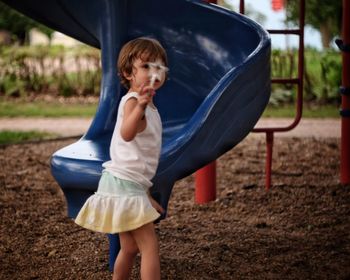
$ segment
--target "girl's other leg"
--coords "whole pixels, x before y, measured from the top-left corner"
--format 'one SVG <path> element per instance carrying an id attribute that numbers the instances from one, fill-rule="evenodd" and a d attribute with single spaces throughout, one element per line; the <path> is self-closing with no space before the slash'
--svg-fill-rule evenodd
<path id="1" fill-rule="evenodd" d="M 119 233 L 120 243 L 121 247 L 114 265 L 113 278 L 113 280 L 125 280 L 129 279 L 132 269 L 134 262 L 134 260 L 138 252 L 138 248 L 136 243 L 133 237 L 130 233 L 131 232 L 122 232 L 124 233 Z"/>
<path id="2" fill-rule="evenodd" d="M 136 242 L 141 254 L 141 280 L 160 280 L 160 270 L 159 249 L 158 240 L 155 231 L 153 223 L 150 223 L 130 232 Z"/>

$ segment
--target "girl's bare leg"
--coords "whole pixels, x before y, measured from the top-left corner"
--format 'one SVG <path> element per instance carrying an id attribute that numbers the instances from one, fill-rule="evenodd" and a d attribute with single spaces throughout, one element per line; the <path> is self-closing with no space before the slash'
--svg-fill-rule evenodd
<path id="1" fill-rule="evenodd" d="M 130 232 L 136 242 L 141 254 L 141 280 L 160 280 L 160 268 L 159 251 L 158 240 L 155 231 L 153 223 L 150 223 Z"/>
<path id="2" fill-rule="evenodd" d="M 119 252 L 116 260 L 114 266 L 113 276 L 113 280 L 125 280 L 129 279 L 132 269 L 134 262 L 134 260 L 138 252 L 138 248 L 136 243 L 133 237 L 130 232 L 124 232 L 119 234 L 121 248 Z"/>

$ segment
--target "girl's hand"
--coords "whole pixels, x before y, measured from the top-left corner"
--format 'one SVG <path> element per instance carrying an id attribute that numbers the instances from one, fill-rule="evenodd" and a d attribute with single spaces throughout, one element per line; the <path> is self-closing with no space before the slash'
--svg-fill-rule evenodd
<path id="1" fill-rule="evenodd" d="M 139 98 L 131 98 L 125 103 L 124 110 L 124 116 L 120 130 L 121 137 L 128 142 L 134 139 L 137 133 L 143 131 L 146 127 L 146 122 L 142 122 L 145 114 L 145 110 L 147 106 L 152 100 L 153 95 L 155 94 L 155 90 L 151 86 L 143 84 L 138 91 L 134 90 L 139 93 Z"/>
<path id="2" fill-rule="evenodd" d="M 144 109 L 145 109 L 147 105 L 151 102 L 152 98 L 155 94 L 155 92 L 154 88 L 149 85 L 147 85 L 143 84 L 139 92 L 138 104 Z"/>
<path id="3" fill-rule="evenodd" d="M 165 211 L 159 203 L 151 197 L 150 193 L 149 196 L 148 194 L 152 207 L 156 209 L 158 213 L 163 214 Z"/>

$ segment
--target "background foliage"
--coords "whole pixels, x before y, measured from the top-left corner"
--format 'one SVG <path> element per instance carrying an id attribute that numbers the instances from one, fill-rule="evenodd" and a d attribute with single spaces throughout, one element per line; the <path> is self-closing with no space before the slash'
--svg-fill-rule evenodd
<path id="1" fill-rule="evenodd" d="M 28 94 L 38 94 L 49 93 L 67 97 L 76 96 L 99 95 L 101 79 L 100 58 L 99 50 L 83 46 L 68 48 L 57 46 L 46 47 L 42 46 L 30 47 L 18 47 L 0 47 L 0 95 L 13 97 L 24 96 Z M 339 52 L 334 50 L 320 51 L 313 49 L 305 49 L 305 58 L 304 96 L 306 102 L 315 102 L 321 104 L 339 102 L 338 88 L 341 83 L 341 56 Z M 298 63 L 297 50 L 276 50 L 272 51 L 271 59 L 272 77 L 281 78 L 297 78 L 297 67 Z M 273 85 L 273 91 L 271 102 L 274 106 L 283 103 L 293 103 L 296 91 L 296 87 L 289 85 Z"/>
<path id="2" fill-rule="evenodd" d="M 338 89 L 341 83 L 341 54 L 337 51 L 330 49 L 326 51 L 320 51 L 308 48 L 309 49 L 305 49 L 305 55 L 304 92 L 304 102 L 312 102 L 320 104 L 331 103 L 340 103 L 340 98 L 338 93 Z M 297 50 L 292 50 L 286 51 L 277 49 L 272 51 L 271 59 L 272 77 L 277 78 L 297 78 L 298 54 Z M 273 92 L 271 100 L 271 103 L 277 105 L 281 103 L 292 103 L 296 94 L 296 87 L 289 85 L 272 85 Z"/>
<path id="3" fill-rule="evenodd" d="M 41 94 L 44 93 L 53 93 L 67 97 L 74 95 L 98 95 L 101 80 L 100 59 L 100 54 L 99 50 L 83 46 L 72 48 L 68 48 L 61 46 L 38 46 L 24 47 L 14 46 L 0 48 L 0 94 L 14 97 L 23 96 L 29 93 Z"/>
<path id="4" fill-rule="evenodd" d="M 340 35 L 341 31 L 342 9 L 342 1 L 338 0 L 321 0 L 323 1 L 315 0 L 306 0 L 305 3 L 306 7 L 305 20 L 305 24 L 311 26 L 315 29 L 319 31 L 321 34 L 323 48 L 328 49 L 332 41 L 335 37 Z M 298 24 L 299 12 L 299 4 L 300 0 L 287 0 L 286 10 L 287 14 L 287 22 L 294 24 Z"/>

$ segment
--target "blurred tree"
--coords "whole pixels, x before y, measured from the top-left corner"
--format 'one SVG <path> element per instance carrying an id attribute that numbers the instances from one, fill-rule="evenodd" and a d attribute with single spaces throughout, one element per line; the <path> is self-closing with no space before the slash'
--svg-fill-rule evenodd
<path id="1" fill-rule="evenodd" d="M 253 19 L 262 25 L 266 22 L 266 16 L 262 13 L 258 11 L 255 10 L 252 6 L 248 4 L 248 6 L 246 3 L 245 8 L 245 15 Z M 217 1 L 218 5 L 219 5 L 225 8 L 232 10 L 236 12 L 239 12 L 239 1 L 236 1 L 237 6 L 233 4 L 232 1 L 223 0 L 219 0 Z"/>
<path id="2" fill-rule="evenodd" d="M 0 30 L 5 30 L 11 33 L 15 40 L 18 40 L 21 45 L 27 43 L 28 38 L 28 34 L 31 29 L 35 27 L 45 34 L 51 39 L 52 33 L 55 32 L 51 29 L 23 15 L 1 2 L 0 3 Z"/>
<path id="3" fill-rule="evenodd" d="M 306 0 L 306 5 L 305 24 L 309 25 L 316 29 L 320 31 L 321 35 L 322 42 L 322 46 L 326 49 L 330 47 L 331 42 L 335 36 L 340 35 L 341 29 L 342 7 L 342 1 L 338 0 L 325 0 L 321 1 L 317 0 Z M 300 0 L 285 0 L 287 3 L 286 7 L 287 15 L 287 21 L 296 24 L 298 23 L 299 15 L 299 4 Z"/>

